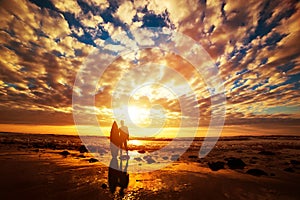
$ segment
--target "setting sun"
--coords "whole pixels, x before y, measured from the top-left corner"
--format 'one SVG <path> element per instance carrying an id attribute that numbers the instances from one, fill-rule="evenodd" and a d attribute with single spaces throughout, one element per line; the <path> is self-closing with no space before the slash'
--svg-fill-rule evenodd
<path id="1" fill-rule="evenodd" d="M 146 109 L 141 107 L 133 106 L 129 106 L 128 108 L 128 112 L 130 119 L 135 125 L 142 126 L 147 126 L 148 123 L 149 125 L 149 109 Z"/>

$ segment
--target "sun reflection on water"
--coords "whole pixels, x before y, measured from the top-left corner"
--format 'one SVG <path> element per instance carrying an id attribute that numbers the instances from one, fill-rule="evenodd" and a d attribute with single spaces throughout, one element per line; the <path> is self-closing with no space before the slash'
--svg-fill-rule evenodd
<path id="1" fill-rule="evenodd" d="M 143 141 L 139 140 L 129 140 L 128 143 L 128 145 L 140 146 L 144 145 Z"/>

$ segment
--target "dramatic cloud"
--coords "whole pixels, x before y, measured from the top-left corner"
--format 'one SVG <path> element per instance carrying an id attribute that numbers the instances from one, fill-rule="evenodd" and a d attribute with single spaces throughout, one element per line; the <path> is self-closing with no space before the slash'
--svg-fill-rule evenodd
<path id="1" fill-rule="evenodd" d="M 105 44 L 105 40 L 109 38 L 120 45 L 120 52 L 129 44 L 131 48 L 138 44 L 143 45 L 152 45 L 156 42 L 142 35 L 152 35 L 151 31 L 120 38 L 120 34 L 144 27 L 164 27 L 185 34 L 203 46 L 215 63 L 224 82 L 226 101 L 226 124 L 255 124 L 268 123 L 297 124 L 300 120 L 300 96 L 299 92 L 300 66 L 300 28 L 299 24 L 300 12 L 300 4 L 297 0 L 233 1 L 155 1 L 143 0 L 139 1 L 85 0 L 72 1 L 54 0 L 2 0 L 0 4 L 0 81 L 1 113 L 0 124 L 35 124 L 72 125 L 72 92 L 95 96 L 95 109 L 89 106 L 81 108 L 97 114 L 99 123 L 104 126 L 108 126 L 115 117 L 112 111 L 114 105 L 122 110 L 122 95 L 132 88 L 139 86 L 148 78 L 155 77 L 155 81 L 180 91 L 178 96 L 173 96 L 158 85 L 149 86 L 142 88 L 130 99 L 131 109 L 136 112 L 134 108 L 148 109 L 155 108 L 147 114 L 154 119 L 165 120 L 167 126 L 178 126 L 182 117 L 178 97 L 183 98 L 191 108 L 200 110 L 200 124 L 208 124 L 211 118 L 212 111 L 211 94 L 204 79 L 190 63 L 177 55 L 155 49 L 145 49 L 136 54 L 129 54 L 119 58 L 109 65 L 100 80 L 95 83 L 86 83 L 82 89 L 73 87 L 76 75 L 91 53 L 98 49 L 108 52 L 117 48 Z M 187 83 L 196 94 L 197 100 L 184 93 L 187 89 L 183 82 Z M 161 65 L 176 71 L 181 77 L 174 75 Z M 112 105 L 114 94 L 118 97 L 119 103 Z M 85 74 L 96 80 L 96 74 Z M 116 93 L 117 86 L 125 90 Z M 148 64 L 152 64 L 150 68 L 142 68 Z M 159 115 L 164 115 L 167 119 L 160 119 Z M 135 42 L 128 43 L 131 39 L 135 37 Z M 98 68 L 104 63 L 97 63 Z M 146 124 L 150 122 L 145 119 Z"/>

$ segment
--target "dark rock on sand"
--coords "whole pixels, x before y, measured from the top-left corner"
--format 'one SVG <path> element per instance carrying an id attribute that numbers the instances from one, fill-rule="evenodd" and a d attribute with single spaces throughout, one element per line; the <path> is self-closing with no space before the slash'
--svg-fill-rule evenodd
<path id="1" fill-rule="evenodd" d="M 35 148 L 40 148 L 44 147 L 40 144 L 37 144 L 36 143 L 32 144 L 32 147 Z"/>
<path id="2" fill-rule="evenodd" d="M 88 152 L 88 149 L 84 146 L 86 145 L 81 145 L 78 150 L 80 153 L 84 153 Z"/>
<path id="3" fill-rule="evenodd" d="M 166 156 L 163 156 L 162 158 L 163 160 L 167 160 L 170 159 Z"/>
<path id="4" fill-rule="evenodd" d="M 148 155 L 146 155 L 142 158 L 145 160 L 151 156 Z"/>
<path id="5" fill-rule="evenodd" d="M 133 159 L 139 162 L 143 160 L 139 157 L 135 157 L 137 158 L 135 158 Z"/>
<path id="6" fill-rule="evenodd" d="M 195 159 L 197 159 L 199 157 L 195 155 L 189 155 L 188 158 Z"/>
<path id="7" fill-rule="evenodd" d="M 264 171 L 260 169 L 257 169 L 253 168 L 255 169 L 250 169 L 245 173 L 255 176 L 264 176 L 262 175 L 267 176 L 269 175 Z"/>
<path id="8" fill-rule="evenodd" d="M 59 154 L 66 157 L 66 156 L 70 155 L 70 152 L 69 152 L 65 150 L 59 153 Z"/>
<path id="9" fill-rule="evenodd" d="M 300 161 L 296 160 L 290 160 L 290 163 L 293 165 L 300 165 Z"/>
<path id="10" fill-rule="evenodd" d="M 243 168 L 247 165 L 239 158 L 232 157 L 224 159 L 227 161 L 227 164 L 230 169 L 245 169 Z"/>
<path id="11" fill-rule="evenodd" d="M 147 152 L 144 150 L 138 150 L 138 153 L 143 154 Z"/>
<path id="12" fill-rule="evenodd" d="M 93 163 L 98 162 L 98 159 L 92 158 L 90 158 L 89 161 L 89 163 Z"/>
<path id="13" fill-rule="evenodd" d="M 268 151 L 262 150 L 264 151 L 260 151 L 259 154 L 263 155 L 267 155 L 270 156 L 275 155 L 275 153 L 270 151 Z"/>
<path id="14" fill-rule="evenodd" d="M 157 162 L 156 161 L 150 157 L 150 158 L 147 159 L 147 163 L 150 164 Z"/>
<path id="15" fill-rule="evenodd" d="M 149 164 L 155 163 L 156 161 L 150 156 L 144 156 L 143 159 Z"/>
<path id="16" fill-rule="evenodd" d="M 225 163 L 220 161 L 216 161 L 218 162 L 209 162 L 208 164 L 209 168 L 213 171 L 217 171 L 221 169 L 225 169 L 224 168 Z"/>
<path id="17" fill-rule="evenodd" d="M 108 188 L 106 187 L 108 186 L 104 183 L 100 186 L 104 189 Z"/>
<path id="18" fill-rule="evenodd" d="M 172 155 L 170 159 L 173 161 L 178 161 L 180 156 L 178 155 Z"/>
<path id="19" fill-rule="evenodd" d="M 293 173 L 294 172 L 296 171 L 292 168 L 290 167 L 287 168 L 285 168 L 284 171 Z"/>
<path id="20" fill-rule="evenodd" d="M 288 162 L 284 162 L 283 165 L 287 165 L 287 166 L 291 164 Z"/>
<path id="21" fill-rule="evenodd" d="M 258 163 L 254 160 L 250 160 L 249 163 L 251 164 L 255 164 Z"/>
<path id="22" fill-rule="evenodd" d="M 40 152 L 40 149 L 34 149 L 33 152 L 37 152 L 36 153 Z"/>
<path id="23" fill-rule="evenodd" d="M 47 146 L 47 148 L 55 150 L 56 148 L 57 150 L 57 145 L 54 143 L 49 143 L 45 146 Z"/>

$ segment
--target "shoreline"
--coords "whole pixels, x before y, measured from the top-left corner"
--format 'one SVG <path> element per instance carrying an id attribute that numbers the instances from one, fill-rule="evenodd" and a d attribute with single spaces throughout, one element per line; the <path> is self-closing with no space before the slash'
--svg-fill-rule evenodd
<path id="1" fill-rule="evenodd" d="M 193 139 L 196 141 L 202 141 L 206 138 L 219 138 L 218 140 L 224 141 L 227 140 L 241 140 L 245 139 L 246 140 L 250 138 L 266 139 L 279 138 L 288 138 L 300 140 L 300 136 L 298 135 L 278 135 L 274 134 L 272 135 L 265 134 L 261 135 L 238 135 L 230 136 L 210 137 L 194 137 Z M 76 135 L 56 134 L 55 133 L 51 134 L 47 133 L 32 133 L 12 132 L 0 132 L 0 135 L 22 135 L 43 136 L 53 136 L 74 137 L 79 137 L 77 138 L 84 137 L 92 137 L 105 138 L 109 139 L 111 137 L 107 136 L 89 135 L 81 135 L 83 136 Z M 165 141 L 169 141 L 173 140 L 174 138 L 164 138 L 158 137 L 160 138 L 152 137 L 132 137 L 129 139 L 134 140 L 144 140 Z M 177 140 L 189 140 L 193 137 L 182 137 L 178 138 L 175 138 L 176 141 Z"/>

